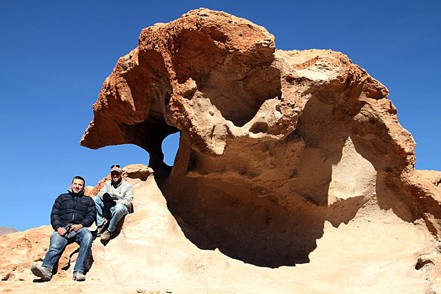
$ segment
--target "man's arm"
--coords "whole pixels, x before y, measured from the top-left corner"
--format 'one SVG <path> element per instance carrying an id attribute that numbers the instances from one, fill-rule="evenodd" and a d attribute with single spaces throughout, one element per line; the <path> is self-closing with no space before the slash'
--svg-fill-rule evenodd
<path id="1" fill-rule="evenodd" d="M 67 230 L 63 227 L 62 226 L 60 216 L 61 216 L 62 200 L 63 202 L 61 195 L 56 198 L 56 199 L 51 212 L 51 224 L 54 230 L 58 232 L 62 237 L 66 234 Z"/>
<path id="2" fill-rule="evenodd" d="M 82 226 L 83 227 L 89 227 L 92 225 L 96 218 L 96 208 L 95 203 L 92 198 L 87 196 L 83 196 L 83 197 L 87 197 L 89 201 L 88 200 L 87 211 L 85 217 L 80 223 Z"/>
<path id="3" fill-rule="evenodd" d="M 127 182 L 125 182 L 126 188 L 125 186 L 125 190 L 123 194 L 123 198 L 119 200 L 124 204 L 124 205 L 129 207 L 130 206 L 132 205 L 133 197 L 134 196 L 133 191 L 133 186 Z"/>
<path id="4" fill-rule="evenodd" d="M 58 231 L 58 228 L 62 227 L 60 218 L 62 201 L 61 196 L 61 195 L 57 197 L 52 208 L 51 215 L 51 224 L 54 230 Z"/>
<path id="5" fill-rule="evenodd" d="M 98 196 L 102 199 L 100 200 L 103 200 L 103 195 L 106 193 L 108 193 L 109 189 L 108 181 L 106 181 L 104 185 L 100 190 L 96 196 Z"/>

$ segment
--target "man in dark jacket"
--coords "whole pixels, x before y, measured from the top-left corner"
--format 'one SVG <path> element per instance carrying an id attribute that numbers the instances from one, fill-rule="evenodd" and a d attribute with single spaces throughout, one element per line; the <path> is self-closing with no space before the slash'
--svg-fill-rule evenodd
<path id="1" fill-rule="evenodd" d="M 96 213 L 95 204 L 92 198 L 84 195 L 84 190 L 85 180 L 79 176 L 75 176 L 72 181 L 71 186 L 67 193 L 62 194 L 57 197 L 52 208 L 51 217 L 51 225 L 55 231 L 51 236 L 49 249 L 45 256 L 42 266 L 34 264 L 31 269 L 32 273 L 44 281 L 49 281 L 52 276 L 53 267 L 57 263 L 67 244 L 74 242 L 74 241 L 80 245 L 80 249 L 73 273 L 73 280 L 82 281 L 86 280 L 85 273 L 93 238 L 92 234 L 88 228 L 92 225 L 95 220 Z"/>

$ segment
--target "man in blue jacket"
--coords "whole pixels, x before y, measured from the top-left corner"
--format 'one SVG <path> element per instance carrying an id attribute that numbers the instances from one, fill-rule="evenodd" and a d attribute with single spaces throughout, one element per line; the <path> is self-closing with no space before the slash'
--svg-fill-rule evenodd
<path id="1" fill-rule="evenodd" d="M 44 281 L 49 281 L 52 276 L 53 267 L 57 263 L 67 244 L 74 242 L 74 241 L 80 245 L 80 249 L 73 273 L 73 280 L 82 281 L 86 280 L 85 273 L 93 239 L 92 234 L 88 228 L 92 225 L 95 220 L 96 213 L 95 204 L 92 198 L 84 195 L 85 180 L 79 176 L 75 176 L 72 181 L 71 186 L 67 193 L 62 194 L 57 197 L 52 208 L 51 217 L 51 225 L 55 231 L 51 236 L 49 249 L 45 256 L 42 265 L 34 264 L 31 269 L 32 273 Z"/>

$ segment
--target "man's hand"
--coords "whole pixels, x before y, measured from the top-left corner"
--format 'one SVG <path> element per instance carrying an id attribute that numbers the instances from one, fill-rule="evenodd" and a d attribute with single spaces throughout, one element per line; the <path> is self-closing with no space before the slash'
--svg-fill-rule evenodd
<path id="1" fill-rule="evenodd" d="M 113 200 L 110 194 L 106 193 L 104 193 L 102 198 L 105 203 L 108 202 L 112 202 Z"/>
<path id="2" fill-rule="evenodd" d="M 71 231 L 75 231 L 75 232 L 84 227 L 83 226 L 82 224 L 76 224 L 71 226 Z"/>
<path id="3" fill-rule="evenodd" d="M 59 227 L 57 230 L 57 232 L 60 234 L 58 235 L 64 236 L 66 234 L 67 230 L 63 227 Z"/>

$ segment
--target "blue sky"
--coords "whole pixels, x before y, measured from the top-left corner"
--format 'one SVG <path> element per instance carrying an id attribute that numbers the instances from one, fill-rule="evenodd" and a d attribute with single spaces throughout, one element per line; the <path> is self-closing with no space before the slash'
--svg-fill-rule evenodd
<path id="1" fill-rule="evenodd" d="M 64 1 L 0 0 L 0 95 L 1 99 L 0 118 L 2 129 L 0 156 L 0 226 L 23 230 L 49 224 L 49 215 L 55 197 L 66 190 L 73 175 L 83 175 L 88 185 L 94 185 L 108 173 L 110 164 L 148 163 L 148 154 L 137 146 L 129 145 L 107 147 L 99 150 L 90 150 L 78 144 L 93 115 L 92 109 L 105 78 L 110 74 L 118 59 L 136 47 L 138 36 L 142 28 L 176 19 L 189 10 L 201 7 L 224 11 L 263 26 L 276 37 L 276 47 L 280 49 L 330 49 L 344 53 L 389 89 L 391 99 L 397 108 L 400 123 L 411 132 L 416 142 L 417 168 L 441 170 L 441 119 L 439 113 L 441 106 L 441 96 L 439 88 L 441 84 L 441 1 L 431 1 L 331 1 L 325 0 L 295 1 L 177 1 L 100 1 Z M 166 161 L 171 165 L 177 146 L 177 136 L 165 142 Z"/>

